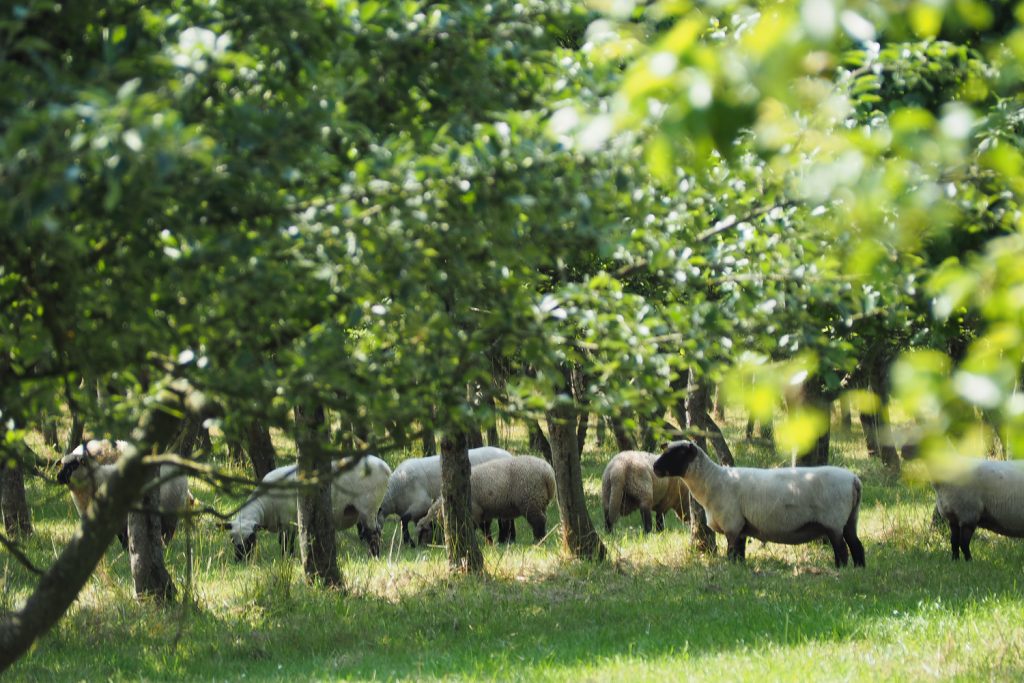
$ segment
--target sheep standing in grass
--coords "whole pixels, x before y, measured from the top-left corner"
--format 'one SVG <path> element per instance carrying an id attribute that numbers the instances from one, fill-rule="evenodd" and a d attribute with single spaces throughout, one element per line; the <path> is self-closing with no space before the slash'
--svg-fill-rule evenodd
<path id="1" fill-rule="evenodd" d="M 434 456 L 407 459 L 397 466 L 391 476 L 378 514 L 378 526 L 382 526 L 387 516 L 394 514 L 399 516 L 401 522 L 403 542 L 411 545 L 413 543 L 408 526 L 410 522 L 417 523 L 427 512 L 433 502 L 441 493 L 441 467 L 440 456 Z M 471 468 L 496 459 L 513 457 L 508 451 L 494 447 L 482 447 L 468 450 Z"/>
<path id="2" fill-rule="evenodd" d="M 952 559 L 957 561 L 962 550 L 965 561 L 971 561 L 970 543 L 976 528 L 981 527 L 1009 537 L 1024 537 L 1024 461 L 996 461 L 976 459 L 966 459 L 955 463 L 951 471 L 941 472 L 932 467 L 933 487 L 936 492 L 936 506 L 940 515 L 949 523 Z"/>
<path id="3" fill-rule="evenodd" d="M 635 510 L 640 509 L 644 533 L 650 533 L 652 526 L 652 511 L 656 516 L 656 527 L 658 531 L 664 530 L 665 512 L 675 511 L 680 520 L 689 519 L 689 494 L 681 477 L 656 477 L 652 466 L 659 456 L 655 454 L 641 451 L 623 451 L 614 456 L 605 468 L 602 478 L 602 501 L 606 531 L 611 532 L 619 517 L 630 514 Z"/>
<path id="4" fill-rule="evenodd" d="M 276 532 L 283 552 L 294 553 L 294 540 L 297 529 L 297 505 L 298 485 L 296 464 L 275 468 L 265 476 L 257 489 L 224 528 L 229 531 L 237 560 L 250 558 L 256 542 L 256 532 L 262 530 Z M 332 514 L 335 530 L 343 530 L 357 524 L 360 538 L 366 543 L 372 556 L 378 557 L 380 552 L 380 528 L 377 515 L 391 472 L 390 467 L 380 458 L 369 455 L 354 464 L 346 463 L 334 466 L 337 473 L 331 483 Z"/>
<path id="5" fill-rule="evenodd" d="M 75 507 L 81 518 L 85 516 L 97 493 L 111 478 L 116 470 L 117 459 L 131 447 L 126 441 L 92 440 L 78 446 L 61 459 L 62 468 L 57 475 L 57 481 L 69 487 Z M 191 497 L 188 487 L 187 476 L 174 465 L 165 464 L 159 467 L 159 508 L 161 515 L 161 533 L 165 544 L 170 541 L 175 532 L 179 514 L 187 510 Z M 117 536 L 123 547 L 127 549 L 127 517 Z"/>
<path id="6" fill-rule="evenodd" d="M 556 492 L 555 476 L 552 467 L 543 459 L 531 456 L 520 456 L 504 459 L 498 459 L 473 467 L 470 480 L 471 498 L 471 513 L 474 521 L 485 533 L 487 540 L 491 540 L 489 530 L 491 519 L 513 520 L 521 516 L 526 518 L 533 531 L 535 542 L 540 540 L 546 535 L 546 511 Z M 430 525 L 441 511 L 442 498 L 438 497 L 417 525 L 417 531 L 422 543 L 429 532 Z"/>
<path id="7" fill-rule="evenodd" d="M 746 537 L 786 544 L 800 544 L 823 536 L 827 537 L 833 547 L 836 567 L 846 565 L 851 554 L 855 566 L 865 566 L 864 548 L 857 536 L 857 524 L 861 494 L 861 481 L 851 472 L 836 466 L 768 469 L 732 467 L 726 469 L 713 462 L 702 449 L 688 441 L 672 442 L 652 467 L 657 476 L 681 476 L 695 499 L 705 509 L 709 527 L 727 538 L 729 560 L 744 561 Z"/>

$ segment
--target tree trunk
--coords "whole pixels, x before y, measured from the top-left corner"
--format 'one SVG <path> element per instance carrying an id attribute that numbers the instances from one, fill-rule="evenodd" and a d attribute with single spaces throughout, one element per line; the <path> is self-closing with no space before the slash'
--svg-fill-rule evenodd
<path id="1" fill-rule="evenodd" d="M 42 433 L 45 444 L 58 452 L 61 448 L 61 444 L 58 432 L 58 420 L 57 416 L 45 412 L 41 415 L 40 422 L 40 430 Z"/>
<path id="2" fill-rule="evenodd" d="M 680 429 L 684 434 L 688 430 L 689 422 L 686 400 L 689 390 L 690 372 L 689 369 L 680 371 L 672 380 L 670 385 L 673 391 L 681 395 L 673 404 L 671 408 L 672 415 L 676 420 Z"/>
<path id="3" fill-rule="evenodd" d="M 554 468 L 564 547 L 573 556 L 580 559 L 604 560 L 608 553 L 595 529 L 587 510 L 583 486 L 581 464 L 575 431 L 577 422 L 575 406 L 568 402 L 558 404 L 548 412 L 547 419 L 552 451 L 552 464 Z M 569 389 L 570 377 L 566 371 L 565 394 L 571 396 Z"/>
<path id="4" fill-rule="evenodd" d="M 12 453 L 12 457 L 3 458 L 6 462 L 0 460 L 0 509 L 3 519 L 4 527 L 8 536 L 14 537 L 31 535 L 33 531 L 30 510 L 27 501 L 24 482 L 23 469 L 24 465 L 18 454 Z"/>
<path id="5" fill-rule="evenodd" d="M 433 431 L 430 427 L 424 430 L 422 438 L 423 450 L 424 456 L 430 456 L 438 453 L 436 439 Z"/>
<path id="6" fill-rule="evenodd" d="M 845 432 L 849 432 L 852 428 L 852 414 L 849 396 L 844 393 L 839 399 L 840 417 L 840 423 L 841 427 Z"/>
<path id="7" fill-rule="evenodd" d="M 493 421 L 487 428 L 487 446 L 500 447 L 500 440 L 497 425 L 497 412 L 495 400 L 493 395 L 489 394 L 485 398 L 485 402 L 490 408 Z"/>
<path id="8" fill-rule="evenodd" d="M 75 448 L 81 444 L 83 440 L 84 428 L 84 423 L 80 416 L 78 411 L 72 403 L 70 410 L 72 417 L 72 423 L 68 438 L 67 446 L 63 453 L 69 453 Z"/>
<path id="9" fill-rule="evenodd" d="M 159 487 L 155 485 L 158 474 L 158 468 L 151 468 L 149 475 L 143 480 L 143 487 L 149 486 L 149 490 L 145 492 L 139 502 L 141 511 L 131 511 L 128 516 L 128 549 L 136 599 L 152 598 L 160 602 L 172 602 L 177 591 L 164 563 L 164 548 L 162 540 L 160 515 L 157 511 L 159 507 Z"/>
<path id="10" fill-rule="evenodd" d="M 478 545 L 470 505 L 471 498 L 470 475 L 471 470 L 468 455 L 467 431 L 449 429 L 444 432 L 441 439 L 441 462 L 443 510 L 443 527 L 446 550 L 450 569 L 460 573 L 483 573 L 484 563 L 482 552 Z"/>
<path id="11" fill-rule="evenodd" d="M 302 564 L 307 582 L 342 589 L 344 583 L 337 563 L 331 494 L 332 468 L 330 460 L 323 447 L 327 437 L 327 428 L 323 406 L 317 406 L 311 409 L 295 406 L 296 442 L 298 449 L 298 463 L 297 478 L 301 487 L 298 496 L 298 522 Z"/>
<path id="12" fill-rule="evenodd" d="M 581 412 L 578 417 L 578 420 L 576 430 L 577 448 L 579 453 L 582 454 L 585 446 L 589 423 L 590 416 L 588 412 Z"/>
<path id="13" fill-rule="evenodd" d="M 198 412 L 211 408 L 196 395 L 186 396 L 168 391 L 161 397 L 161 402 L 146 415 L 134 437 L 140 450 L 123 456 L 118 463 L 117 472 L 108 484 L 106 495 L 100 498 L 83 520 L 80 532 L 73 535 L 56 560 L 41 577 L 35 589 L 20 610 L 0 616 L 0 673 L 7 669 L 59 620 L 74 601 L 117 532 L 121 529 L 126 511 L 138 495 L 143 482 L 149 475 L 151 468 L 142 464 L 142 455 L 157 446 L 168 443 L 180 427 L 180 414 L 189 406 Z"/>
<path id="14" fill-rule="evenodd" d="M 634 438 L 625 428 L 622 421 L 619 417 L 613 416 L 609 418 L 613 434 L 619 451 L 636 450 L 637 444 Z"/>
<path id="15" fill-rule="evenodd" d="M 539 424 L 533 419 L 527 419 L 529 442 L 529 448 L 532 453 L 540 453 L 544 459 L 550 463 L 552 462 L 552 457 L 551 446 Z"/>
<path id="16" fill-rule="evenodd" d="M 721 463 L 727 466 L 734 466 L 734 458 L 721 430 L 708 413 L 708 408 L 710 387 L 706 380 L 691 373 L 691 382 L 686 403 L 687 415 L 690 426 L 703 432 L 702 438 L 706 437 L 710 439 Z"/>
<path id="17" fill-rule="evenodd" d="M 689 496 L 691 535 L 691 545 L 700 552 L 706 554 L 715 554 L 717 549 L 715 534 L 708 526 L 706 512 L 693 496 Z M 700 390 L 699 383 L 694 381 L 691 372 L 691 383 L 686 401 L 687 421 L 692 426 L 700 425 L 706 410 L 706 392 Z M 707 441 L 703 433 L 697 433 L 692 441 L 707 453 Z"/>
<path id="18" fill-rule="evenodd" d="M 248 451 L 249 458 L 257 481 L 261 481 L 265 475 L 275 468 L 275 451 L 269 430 L 259 419 L 253 419 L 249 424 L 247 429 Z"/>
<path id="19" fill-rule="evenodd" d="M 818 411 L 825 416 L 825 427 L 823 432 L 809 451 L 799 454 L 796 460 L 796 466 L 816 466 L 827 465 L 829 461 L 831 423 L 831 401 L 825 395 L 825 390 L 823 382 L 819 375 L 813 375 L 805 380 L 801 394 L 801 400 L 803 404 Z"/>

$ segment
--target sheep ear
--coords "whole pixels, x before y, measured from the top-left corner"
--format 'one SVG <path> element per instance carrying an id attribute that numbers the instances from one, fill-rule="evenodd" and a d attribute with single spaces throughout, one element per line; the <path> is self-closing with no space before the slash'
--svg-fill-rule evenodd
<path id="1" fill-rule="evenodd" d="M 217 528 L 223 530 L 231 530 L 232 527 L 231 522 L 222 521 L 217 524 Z"/>

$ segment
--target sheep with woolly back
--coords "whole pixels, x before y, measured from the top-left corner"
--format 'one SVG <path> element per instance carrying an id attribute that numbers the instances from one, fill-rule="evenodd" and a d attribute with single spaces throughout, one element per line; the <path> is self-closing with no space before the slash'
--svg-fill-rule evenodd
<path id="1" fill-rule="evenodd" d="M 378 526 L 383 526 L 384 520 L 392 514 L 399 516 L 402 530 L 403 543 L 413 545 L 413 540 L 409 531 L 409 522 L 416 524 L 424 517 L 432 504 L 441 495 L 441 465 L 440 456 L 435 455 L 426 457 L 406 459 L 397 466 L 391 476 L 379 511 Z M 471 468 L 496 459 L 513 457 L 510 453 L 503 449 L 491 446 L 469 449 L 468 454 Z"/>
<path id="2" fill-rule="evenodd" d="M 114 442 L 105 439 L 88 441 L 78 446 L 61 459 L 61 469 L 57 475 L 57 481 L 68 486 L 73 502 L 80 517 L 85 517 L 96 497 L 111 479 L 116 471 L 118 459 L 132 447 L 128 442 L 120 440 Z M 159 507 L 161 526 L 161 535 L 165 544 L 172 539 L 176 530 L 179 515 L 187 510 L 193 499 L 189 488 L 186 474 L 174 465 L 165 464 L 160 466 L 158 474 L 159 486 Z M 127 516 L 117 536 L 123 547 L 127 549 Z"/>
<path id="3" fill-rule="evenodd" d="M 546 534 L 546 510 L 556 494 L 556 485 L 554 471 L 550 464 L 541 458 L 530 456 L 516 456 L 506 459 L 497 459 L 477 466 L 472 469 L 470 480 L 470 506 L 473 522 L 484 531 L 487 541 L 491 540 L 489 531 L 490 521 L 494 519 L 513 520 L 518 517 L 525 517 L 530 525 L 536 541 L 540 541 Z M 443 498 L 439 496 L 432 504 L 427 513 L 417 524 L 417 532 L 422 542 L 433 522 L 442 512 Z"/>
<path id="4" fill-rule="evenodd" d="M 983 528 L 1008 537 L 1024 537 L 1024 462 L 1015 460 L 1001 461 L 957 457 L 941 462 L 930 462 L 928 468 L 936 495 L 936 509 L 949 525 L 951 553 L 954 561 L 958 560 L 962 551 L 965 562 L 972 559 L 970 544 L 977 528 Z"/>
<path id="5" fill-rule="evenodd" d="M 229 532 L 237 560 L 250 558 L 256 545 L 257 532 L 263 530 L 277 533 L 283 552 L 294 553 L 294 540 L 297 530 L 298 506 L 298 484 L 296 464 L 275 468 L 265 476 L 260 485 L 238 511 L 232 520 L 222 526 Z M 377 456 L 367 455 L 354 462 L 335 463 L 333 467 L 336 473 L 331 482 L 331 496 L 332 514 L 335 530 L 342 530 L 357 525 L 360 539 L 367 543 L 370 554 L 376 558 L 380 553 L 380 528 L 377 515 L 391 472 L 391 467 Z"/>
<path id="6" fill-rule="evenodd" d="M 653 470 L 653 464 L 659 456 L 653 453 L 638 451 L 622 451 L 614 456 L 607 465 L 602 476 L 602 505 L 604 513 L 606 531 L 611 532 L 619 517 L 628 515 L 636 510 L 640 510 L 644 534 L 652 531 L 652 512 L 655 516 L 656 529 L 661 532 L 664 528 L 665 514 L 670 511 L 675 511 L 680 520 L 689 520 L 689 493 L 681 477 L 656 477 Z"/>
<path id="7" fill-rule="evenodd" d="M 676 441 L 669 445 L 653 466 L 656 476 L 682 476 L 693 498 L 706 510 L 708 527 L 727 537 L 729 560 L 744 561 L 747 537 L 784 544 L 800 544 L 825 536 L 831 542 L 837 567 L 846 565 L 851 555 L 855 566 L 865 566 L 864 549 L 856 533 L 862 485 L 858 477 L 848 470 L 834 466 L 768 469 L 720 466 L 712 461 L 702 449 L 688 441 Z"/>

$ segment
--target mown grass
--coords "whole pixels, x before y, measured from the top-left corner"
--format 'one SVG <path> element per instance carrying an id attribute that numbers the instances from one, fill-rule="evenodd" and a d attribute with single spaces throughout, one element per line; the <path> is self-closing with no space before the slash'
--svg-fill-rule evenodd
<path id="1" fill-rule="evenodd" d="M 372 561 L 350 531 L 338 534 L 347 586 L 346 595 L 305 585 L 297 560 L 278 558 L 274 539 L 262 537 L 256 563 L 236 565 L 225 536 L 204 519 L 191 534 L 194 556 L 189 597 L 169 609 L 133 601 L 126 553 L 113 546 L 67 616 L 10 673 L 19 680 L 185 679 L 212 680 L 365 679 L 606 680 L 710 679 L 733 680 L 1019 679 L 1024 673 L 1024 597 L 1020 586 L 1024 544 L 982 532 L 976 538 L 974 564 L 950 562 L 944 532 L 930 528 L 931 490 L 887 480 L 879 465 L 866 457 L 858 432 L 837 436 L 833 460 L 857 471 L 866 484 L 860 531 L 867 550 L 867 570 L 834 570 L 828 545 L 787 546 L 750 544 L 745 567 L 698 555 L 690 549 L 688 532 L 672 517 L 666 533 L 643 537 L 635 514 L 605 538 L 613 559 L 600 565 L 563 559 L 556 532 L 539 546 L 527 545 L 529 529 L 520 523 L 518 546 L 485 548 L 486 577 L 451 577 L 441 548 L 398 548 L 395 521 L 385 528 L 385 558 Z M 74 511 L 65 492 L 35 480 L 30 487 L 37 532 L 26 547 L 36 563 L 46 566 L 74 530 Z M 6 554 L 0 560 L 4 610 L 18 606 L 34 583 Z M 611 452 L 610 447 L 587 451 L 584 466 L 593 520 L 600 521 L 599 474 Z M 168 562 L 180 588 L 186 588 L 185 538 L 182 534 L 168 548 Z M 773 457 L 732 434 L 741 464 L 768 464 Z M 197 485 L 202 499 L 226 508 L 235 500 Z"/>

